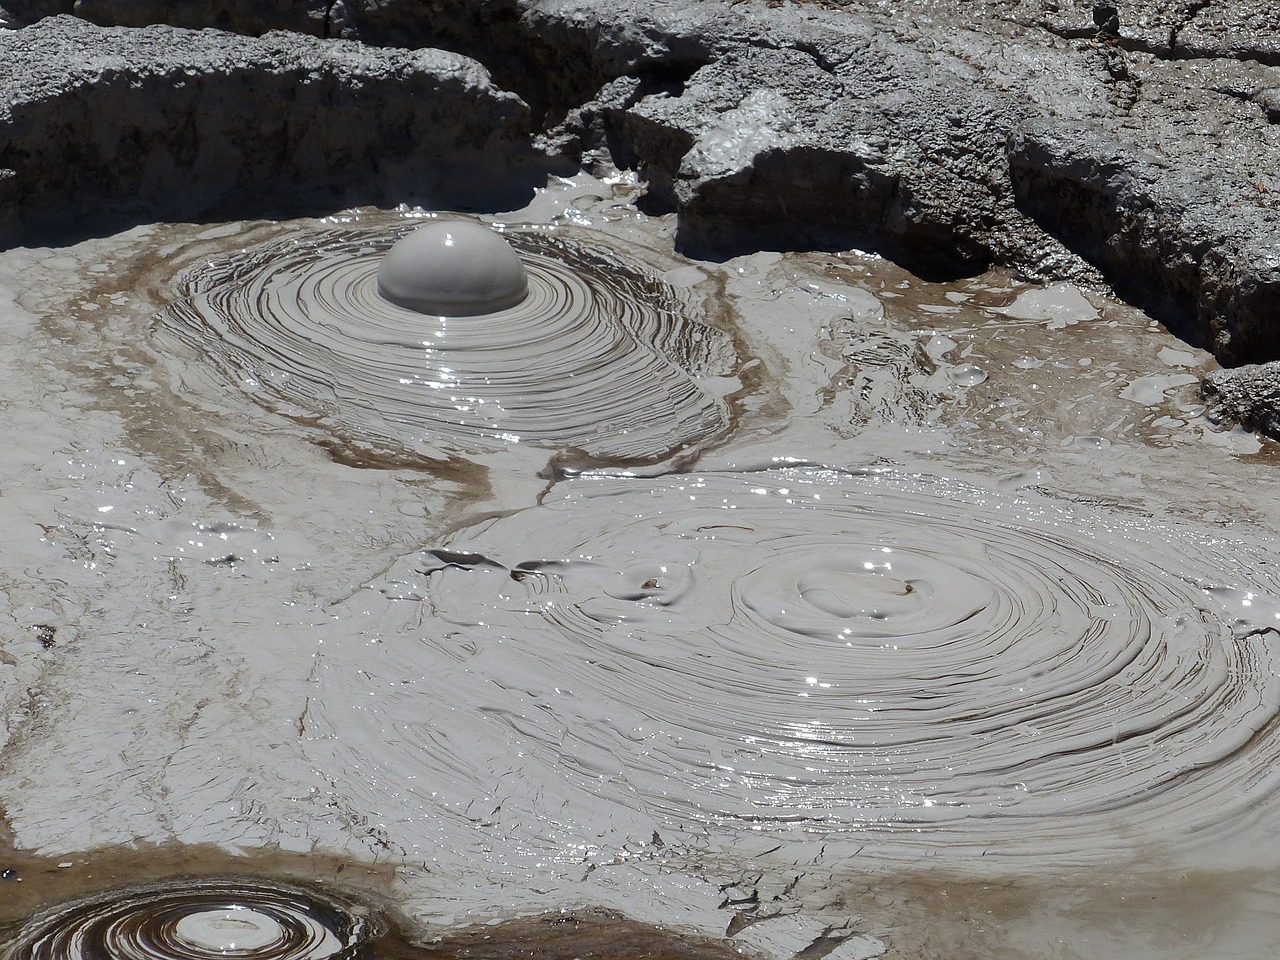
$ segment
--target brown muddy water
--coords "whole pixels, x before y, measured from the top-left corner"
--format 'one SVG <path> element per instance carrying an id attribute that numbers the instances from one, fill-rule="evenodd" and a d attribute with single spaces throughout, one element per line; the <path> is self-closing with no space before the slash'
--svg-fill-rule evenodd
<path id="1" fill-rule="evenodd" d="M 1112 957 L 1271 957 L 1280 946 L 1280 659 L 1273 445 L 1205 422 L 1196 384 L 1213 360 L 1099 291 L 1030 287 L 1003 273 L 929 284 L 870 254 L 759 254 L 713 264 L 672 254 L 670 221 L 638 214 L 631 179 L 557 181 L 528 208 L 494 219 L 530 268 L 531 301 L 476 324 L 409 316 L 380 302 L 370 280 L 389 244 L 431 214 L 357 209 L 320 220 L 154 225 L 57 249 L 15 249 L 0 255 L 4 340 L 3 579 L 0 927 L 9 957 L 54 955 L 31 946 L 60 922 L 152 909 L 165 955 L 193 950 L 288 941 L 271 956 L 415 956 Z"/>

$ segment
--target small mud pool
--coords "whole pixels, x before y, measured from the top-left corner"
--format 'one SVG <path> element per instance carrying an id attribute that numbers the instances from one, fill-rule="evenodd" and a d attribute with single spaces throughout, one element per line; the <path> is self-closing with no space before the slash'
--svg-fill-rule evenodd
<path id="1" fill-rule="evenodd" d="M 790 468 L 746 473 L 698 473 L 655 479 L 592 475 L 558 483 L 537 507 L 464 530 L 445 545 L 400 565 L 377 586 L 385 597 L 425 604 L 442 628 L 416 649 L 420 665 L 450 663 L 400 694 L 385 690 L 351 722 L 368 724 L 352 739 L 384 743 L 384 789 L 429 756 L 460 703 L 492 731 L 490 752 L 514 731 L 500 701 L 513 688 L 541 708 L 515 725 L 526 761 L 595 795 L 680 824 L 800 830 L 827 843 L 943 864 L 999 849 L 1001 857 L 1089 864 L 1114 857 L 1118 844 L 1150 846 L 1175 830 L 1208 843 L 1234 815 L 1272 802 L 1280 743 L 1280 648 L 1268 641 L 1280 615 L 1265 553 L 1229 540 L 922 476 Z M 409 673 L 414 651 L 401 651 L 393 662 Z"/>
<path id="2" fill-rule="evenodd" d="M 61 960 L 65 958 L 137 960 L 239 956 L 279 959 L 353 957 L 365 952 L 381 931 L 366 917 L 353 914 L 342 905 L 303 889 L 228 878 L 212 879 L 187 879 L 178 884 L 131 887 L 63 908 L 48 917 L 34 921 L 18 933 L 16 945 L 4 956 L 34 960 Z"/>
<path id="3" fill-rule="evenodd" d="M 233 382 L 274 407 L 325 421 L 350 441 L 447 455 L 528 442 L 553 449 L 576 449 L 595 459 L 654 461 L 723 434 L 729 425 L 726 405 L 698 382 L 731 377 L 737 363 L 729 337 L 695 318 L 700 307 L 625 259 L 623 252 L 532 230 L 506 233 L 526 267 L 530 291 L 513 306 L 474 316 L 435 316 L 399 306 L 379 295 L 377 269 L 393 243 L 418 224 L 389 219 L 380 226 L 363 226 L 290 237 L 188 269 L 180 289 L 189 295 L 160 315 L 160 336 L 175 336 L 203 354 Z"/>
<path id="4" fill-rule="evenodd" d="M 59 918 L 88 926 L 135 901 L 189 912 L 130 941 L 223 949 L 229 897 L 253 914 L 246 937 L 344 950 L 386 919 L 405 936 L 369 955 L 495 956 L 556 946 L 567 956 L 688 956 L 723 950 L 772 957 L 1271 957 L 1280 943 L 1280 849 L 1277 529 L 1273 447 L 1206 423 L 1195 385 L 1213 361 L 1099 291 L 1032 287 L 1001 273 L 930 284 L 871 254 L 755 254 L 715 264 L 672 254 L 669 219 L 640 214 L 630 178 L 554 182 L 527 208 L 484 220 L 513 244 L 529 272 L 529 299 L 478 318 L 436 318 L 382 301 L 375 283 L 380 254 L 433 213 L 353 210 L 320 220 L 155 225 L 59 248 L 15 249 L 0 255 L 4 419 L 0 773 L 11 906 L 0 908 L 7 956 L 45 956 Z M 133 871 L 102 866 L 141 843 Z M 667 942 L 647 924 L 717 942 Z M 168 858 L 212 848 L 196 870 Z"/>
<path id="5" fill-rule="evenodd" d="M 383 960 L 453 960 L 536 955 L 564 960 L 624 957 L 720 960 L 741 956 L 735 949 L 712 940 L 685 937 L 605 911 L 566 910 L 518 920 L 463 927 L 411 942 L 387 901 L 393 870 L 327 861 L 323 857 L 233 856 L 209 848 L 134 851 L 53 864 L 11 855 L 5 876 L 10 896 L 0 920 L 0 956 L 10 960 L 159 960 L 239 957 L 248 960 L 289 960 L 293 958 L 376 958 Z"/>

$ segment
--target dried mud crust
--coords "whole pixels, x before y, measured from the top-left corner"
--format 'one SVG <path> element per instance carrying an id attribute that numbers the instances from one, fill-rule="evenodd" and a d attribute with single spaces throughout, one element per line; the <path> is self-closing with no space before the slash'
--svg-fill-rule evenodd
<path id="1" fill-rule="evenodd" d="M 1280 123 L 1280 9 L 1266 1 L 1086 4 L 1080 0 L 828 0 L 785 4 L 726 0 L 347 0 L 282 4 L 267 18 L 260 5 L 244 3 L 131 4 L 83 0 L 71 8 L 100 22 L 140 23 L 159 18 L 255 33 L 271 27 L 360 40 L 329 53 L 324 42 L 271 33 L 276 51 L 266 55 L 228 33 L 179 34 L 162 27 L 103 31 L 62 18 L 0 36 L 10 75 L 0 99 L 12 102 L 28 77 L 46 76 L 42 92 L 24 102 L 26 126 L 1 113 L 0 185 L 11 211 L 141 195 L 155 208 L 214 179 L 225 194 L 259 177 L 252 151 L 216 161 L 170 149 L 175 161 L 162 163 L 136 113 L 165 116 L 165 129 L 192 129 L 185 141 L 217 142 L 204 131 L 250 127 L 256 141 L 279 145 L 276 171 L 304 184 L 339 169 L 350 179 L 421 164 L 425 139 L 445 158 L 454 142 L 534 146 L 551 162 L 609 162 L 639 168 L 650 184 L 649 207 L 678 214 L 678 247 L 711 258 L 758 248 L 874 248 L 927 275 L 959 275 L 1004 263 L 1037 280 L 1103 281 L 1227 365 L 1280 359 Z M 304 140 L 260 135 L 274 104 L 307 87 L 303 76 L 277 66 L 283 52 L 320 61 L 326 95 L 306 105 L 307 124 L 346 131 L 355 144 L 330 143 L 315 164 Z M 406 54 L 371 47 L 442 47 L 478 59 L 495 78 L 445 90 L 438 74 L 424 82 L 441 98 L 423 138 L 411 83 L 395 82 Z M 229 75 L 270 78 L 267 95 L 226 117 L 225 96 L 202 94 L 199 105 L 152 62 L 157 45 L 184 51 L 204 90 L 223 90 Z M 57 37 L 115 58 L 116 72 L 59 77 Z M 63 0 L 6 0 L 14 24 L 70 6 Z M 90 138 L 65 119 L 90 86 L 96 99 Z M 328 102 L 356 106 L 336 125 Z M 365 114 L 406 113 L 370 128 Z M 395 132 L 390 158 L 373 147 Z M 85 186 L 59 191 L 72 174 Z"/>
<path id="2" fill-rule="evenodd" d="M 417 195 L 426 202 L 461 202 L 529 189 L 546 174 L 531 173 L 529 109 L 516 95 L 496 89 L 482 65 L 457 54 L 436 50 L 376 50 L 348 41 L 326 41 L 278 31 L 257 39 L 211 30 L 101 28 L 63 15 L 17 31 L 0 32 L 0 238 L 18 239 L 33 226 L 108 211 L 136 216 L 195 215 L 220 206 L 263 212 L 287 194 L 330 188 L 332 196 L 396 199 Z"/>

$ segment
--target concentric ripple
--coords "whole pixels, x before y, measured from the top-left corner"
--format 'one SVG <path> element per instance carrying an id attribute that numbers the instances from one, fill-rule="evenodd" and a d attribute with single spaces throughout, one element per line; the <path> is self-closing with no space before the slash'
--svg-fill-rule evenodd
<path id="1" fill-rule="evenodd" d="M 468 651 L 469 663 L 505 662 L 499 687 L 521 693 L 520 750 L 593 792 L 678 823 L 777 827 L 793 823 L 816 832 L 907 833 L 986 846 L 1022 843 L 1075 855 L 1103 852 L 1115 834 L 1155 842 L 1173 830 L 1208 831 L 1227 824 L 1273 791 L 1280 766 L 1280 607 L 1258 550 L 1152 521 L 922 477 L 796 469 L 645 479 L 587 475 L 557 485 L 542 505 L 490 522 L 408 561 L 379 585 L 387 597 L 423 598 L 446 623 L 447 646 Z M 408 770 L 432 766 L 429 741 L 420 741 L 421 756 L 399 758 Z"/>
<path id="2" fill-rule="evenodd" d="M 507 232 L 529 271 L 529 296 L 520 304 L 493 314 L 453 318 L 427 316 L 391 303 L 378 294 L 376 272 L 385 251 L 415 224 L 398 221 L 390 226 L 335 229 L 302 238 L 274 242 L 187 272 L 184 297 L 159 315 L 158 336 L 176 335 L 263 402 L 297 415 L 320 419 L 352 441 L 405 448 L 482 451 L 521 441 L 606 459 L 660 460 L 687 446 L 721 434 L 729 425 L 726 405 L 704 387 L 705 379 L 730 374 L 736 361 L 729 337 L 689 317 L 695 311 L 669 288 L 619 258 L 568 239 L 535 232 Z"/>
<path id="3" fill-rule="evenodd" d="M 6 960 L 201 960 L 233 957 L 242 960 L 350 960 L 365 955 L 367 946 L 382 932 L 375 921 L 334 901 L 322 899 L 312 892 L 281 885 L 225 879 L 205 879 L 139 887 L 65 907 L 29 923 L 12 945 L 1 954 Z"/>

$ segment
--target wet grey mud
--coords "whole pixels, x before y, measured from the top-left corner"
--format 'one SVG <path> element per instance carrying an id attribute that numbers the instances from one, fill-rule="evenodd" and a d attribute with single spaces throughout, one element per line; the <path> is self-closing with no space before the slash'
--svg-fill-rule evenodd
<path id="1" fill-rule="evenodd" d="M 471 316 L 424 314 L 390 302 L 378 291 L 377 268 L 406 227 L 393 221 L 387 225 L 286 238 L 217 263 L 199 263 L 181 287 L 187 296 L 166 311 L 159 322 L 164 332 L 207 354 L 232 383 L 244 383 L 272 403 L 333 421 L 341 433 L 357 442 L 390 444 L 443 456 L 525 441 L 555 449 L 578 448 L 590 456 L 611 460 L 656 460 L 726 432 L 729 417 L 722 401 L 700 389 L 694 378 L 730 378 L 736 363 L 729 337 L 690 318 L 696 309 L 661 283 L 628 266 L 622 252 L 601 252 L 534 231 L 508 234 L 527 267 L 530 289 L 504 308 Z"/>
<path id="2" fill-rule="evenodd" d="M 532 950 L 549 958 L 601 958 L 618 956 L 723 960 L 740 955 L 726 946 L 631 922 L 619 914 L 582 909 L 503 923 L 459 928 L 427 944 L 411 942 L 400 927 L 389 899 L 393 870 L 332 861 L 320 856 L 233 856 L 217 850 L 191 847 L 183 849 L 146 849 L 53 863 L 10 854 L 6 880 L 11 884 L 5 910 L 0 914 L 1 954 L 7 960 L 52 960 L 72 957 L 117 960 L 243 956 L 280 958 L 321 957 L 409 960 L 525 956 Z"/>
<path id="3" fill-rule="evenodd" d="M 348 889 L 332 866 L 323 889 L 431 942 L 471 922 L 589 905 L 769 955 L 910 956 L 936 942 L 976 954 L 1021 956 L 1086 927 L 1099 956 L 1132 938 L 1248 949 L 1272 941 L 1269 836 L 1280 820 L 1274 780 L 1280 733 L 1274 624 L 1280 612 L 1269 539 L 1227 517 L 1273 518 L 1253 488 L 1270 468 L 1270 447 L 1205 422 L 1193 381 L 1208 360 L 1113 299 L 1067 286 L 1033 287 L 996 272 L 948 284 L 927 283 L 870 254 L 757 254 L 712 264 L 663 249 L 669 220 L 637 213 L 633 179 L 558 181 L 502 220 L 556 329 L 536 335 L 518 307 L 477 317 L 478 327 L 373 304 L 377 256 L 424 215 L 355 210 L 320 221 L 151 226 L 63 248 L 10 250 L 11 321 L 43 359 L 10 367 L 29 400 L 15 416 L 6 500 L 14 529 L 8 613 L 25 633 L 6 647 L 6 671 L 27 693 L 11 700 L 5 808 L 15 847 L 54 858 L 17 863 L 11 889 L 40 890 L 24 942 L 62 943 L 40 910 L 72 919 L 201 891 L 188 877 L 245 878 L 234 857 L 206 854 L 185 870 L 162 870 L 172 844 L 279 850 L 261 880 L 283 898 L 317 877 L 289 873 L 290 851 L 324 850 L 355 875 L 366 860 L 385 871 L 373 890 Z M 123 872 L 105 850 L 83 865 L 79 851 L 141 841 L 161 847 Z M 483 326 L 501 331 L 494 370 L 533 366 L 526 379 L 482 373 Z M 1186 920 L 1187 902 L 1245 918 L 1209 928 Z M 604 954 L 633 955 L 633 938 L 601 935 Z M 324 925 L 298 931 L 299 943 L 341 943 Z M 549 366 L 580 362 L 569 396 Z M 1212 503 L 1186 464 L 1215 470 Z M 105 901 L 100 870 L 130 877 Z M 268 911 L 257 932 L 289 925 Z"/>
<path id="4" fill-rule="evenodd" d="M 1208 416 L 1199 383 L 1222 359 L 1268 350 L 1251 233 L 1221 234 L 1238 259 L 1177 275 L 1183 234 L 1153 214 L 1169 298 L 1116 278 L 1126 223 L 1103 254 L 1044 211 L 1029 165 L 1051 178 L 1089 167 L 1041 156 L 1074 150 L 1019 119 L 1003 153 L 916 180 L 919 159 L 889 150 L 903 114 L 863 141 L 851 116 L 831 114 L 845 154 L 816 149 L 793 114 L 870 64 L 857 27 L 801 4 L 794 47 L 731 36 L 712 52 L 697 14 L 676 3 L 663 50 L 636 54 L 628 27 L 596 35 L 591 56 L 533 83 L 542 48 L 516 29 L 574 38 L 587 12 L 543 3 L 520 23 L 487 22 L 493 52 L 528 47 L 506 93 L 467 57 L 274 34 L 260 40 L 148 28 L 110 32 L 61 18 L 16 30 L 0 44 L 143 44 L 136 87 L 104 74 L 86 88 L 124 113 L 153 77 L 213 140 L 175 140 L 150 164 L 122 149 L 89 198 L 30 161 L 46 148 L 20 106 L 53 102 L 37 69 L 11 99 L 17 201 L 0 225 L 20 233 L 0 254 L 5 419 L 0 422 L 0 613 L 0 957 L 757 957 L 761 959 L 1271 957 L 1280 949 L 1280 602 L 1273 441 Z M 266 146 L 244 177 L 298 179 L 318 192 L 286 215 L 259 194 L 193 222 L 156 199 L 188 161 L 206 186 L 256 136 Z M 304 111 L 377 93 L 385 111 L 352 110 L 345 133 L 268 122 L 277 85 Z M 1148 70 L 1124 13 L 1079 41 L 1079 59 Z M 327 177 L 364 163 L 389 191 L 407 170 L 438 202 L 380 203 Z M 383 266 L 453 230 L 477 242 L 444 275 Z M 833 164 L 873 201 L 896 176 L 893 201 L 813 220 Z M 215 100 L 243 62 L 265 78 L 215 116 L 185 105 L 177 77 Z M 36 233 L 36 196 L 49 206 L 120 214 L 76 235 Z M 325 12 L 325 29 L 408 43 L 345 3 Z M 924 86 L 920 39 L 880 25 L 898 68 Z M 161 214 L 128 217 L 108 203 L 142 184 Z M 991 188 L 948 216 L 956 171 Z M 473 184 L 489 203 L 444 203 L 442 184 Z M 407 118 L 438 123 L 449 135 L 406 142 Z M 970 115 L 1003 130 L 1013 115 L 986 100 Z M 1124 190 L 1174 190 L 1186 171 L 1166 158 L 1167 178 Z M 529 186 L 516 201 L 493 187 L 494 168 Z M 459 22 L 436 37 L 470 53 L 476 41 Z M 827 230 L 855 213 L 883 233 Z M 917 23 L 942 63 L 952 41 Z M 797 171 L 789 193 L 778 188 L 779 156 Z M 746 70 L 769 89 L 732 92 Z"/>

